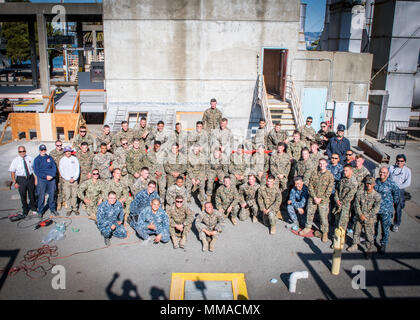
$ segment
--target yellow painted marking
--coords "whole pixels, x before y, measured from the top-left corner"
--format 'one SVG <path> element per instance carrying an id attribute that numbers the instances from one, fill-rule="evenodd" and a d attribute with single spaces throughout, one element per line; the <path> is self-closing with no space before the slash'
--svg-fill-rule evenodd
<path id="1" fill-rule="evenodd" d="M 24 107 L 31 106 L 33 104 L 41 103 L 43 102 L 42 99 L 30 99 L 32 100 L 25 101 L 19 104 L 16 104 L 17 107 Z"/>

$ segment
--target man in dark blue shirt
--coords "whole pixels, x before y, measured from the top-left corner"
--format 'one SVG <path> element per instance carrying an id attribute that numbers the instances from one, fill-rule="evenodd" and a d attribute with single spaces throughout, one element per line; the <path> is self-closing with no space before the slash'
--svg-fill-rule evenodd
<path id="1" fill-rule="evenodd" d="M 328 157 L 331 158 L 331 155 L 334 153 L 338 154 L 340 158 L 340 164 L 344 165 L 345 164 L 346 156 L 346 151 L 351 149 L 350 141 L 346 138 L 344 136 L 345 127 L 342 123 L 337 126 L 337 136 L 333 138 L 330 139 L 327 148 Z"/>
<path id="2" fill-rule="evenodd" d="M 45 194 L 48 194 L 48 206 L 50 210 L 53 215 L 57 216 L 55 196 L 56 183 L 55 179 L 57 170 L 56 165 L 53 158 L 49 155 L 47 155 L 47 147 L 42 143 L 39 147 L 40 154 L 34 159 L 34 165 L 33 163 L 34 172 L 37 178 L 37 188 L 38 202 L 37 204 L 38 214 L 41 219 L 43 214 L 48 209 L 44 207 L 45 199 Z"/>

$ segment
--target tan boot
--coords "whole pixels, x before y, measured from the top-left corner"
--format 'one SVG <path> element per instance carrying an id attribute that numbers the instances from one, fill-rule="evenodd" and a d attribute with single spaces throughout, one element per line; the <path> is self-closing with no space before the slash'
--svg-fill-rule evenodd
<path id="1" fill-rule="evenodd" d="M 178 249 L 179 247 L 179 238 L 175 236 L 175 237 L 172 238 L 173 244 L 174 249 Z"/>
<path id="2" fill-rule="evenodd" d="M 278 211 L 276 214 L 276 215 L 279 220 L 283 220 L 283 217 L 281 211 Z"/>
<path id="3" fill-rule="evenodd" d="M 272 234 L 272 235 L 276 233 L 276 226 L 274 225 L 270 227 L 270 234 Z"/>
<path id="4" fill-rule="evenodd" d="M 236 217 L 231 217 L 231 221 L 233 225 L 237 225 L 238 221 L 237 221 Z"/>
<path id="5" fill-rule="evenodd" d="M 203 239 L 202 242 L 203 245 L 202 250 L 204 252 L 208 250 L 209 248 L 209 244 L 207 240 L 208 239 Z"/>
<path id="6" fill-rule="evenodd" d="M 326 242 L 328 241 L 328 232 L 323 232 L 321 241 L 325 243 Z"/>
<path id="7" fill-rule="evenodd" d="M 186 242 L 187 238 L 186 240 L 186 236 L 182 236 L 182 237 L 179 243 L 180 248 L 184 249 Z"/>
<path id="8" fill-rule="evenodd" d="M 353 245 L 347 248 L 348 253 L 349 252 L 352 252 L 357 251 L 358 247 L 358 246 L 357 244 L 353 244 Z"/>
<path id="9" fill-rule="evenodd" d="M 57 211 L 60 210 L 61 210 L 62 206 L 62 202 L 60 201 L 58 201 L 57 204 Z"/>
<path id="10" fill-rule="evenodd" d="M 68 207 L 66 202 L 64 200 L 62 203 L 62 207 L 66 208 L 67 210 Z"/>
<path id="11" fill-rule="evenodd" d="M 215 247 L 216 239 L 212 239 L 210 243 L 209 251 L 213 252 L 215 249 Z"/>
<path id="12" fill-rule="evenodd" d="M 308 234 L 310 233 L 312 229 L 310 228 L 305 228 L 299 232 L 299 235 L 303 236 Z"/>
<path id="13" fill-rule="evenodd" d="M 211 195 L 207 195 L 207 202 L 210 202 L 211 200 Z"/>
<path id="14" fill-rule="evenodd" d="M 252 216 L 252 221 L 253 223 L 257 223 L 258 221 L 257 217 L 256 216 Z"/>

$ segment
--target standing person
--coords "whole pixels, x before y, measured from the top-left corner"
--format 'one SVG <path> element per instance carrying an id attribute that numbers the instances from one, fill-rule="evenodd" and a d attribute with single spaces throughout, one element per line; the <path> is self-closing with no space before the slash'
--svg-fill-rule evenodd
<path id="1" fill-rule="evenodd" d="M 113 138 L 109 125 L 106 125 L 106 123 L 103 127 L 103 131 L 100 135 L 96 137 L 96 152 L 100 152 L 100 147 L 102 143 L 105 143 L 107 146 L 107 150 L 108 152 L 112 152 L 112 138 Z"/>
<path id="2" fill-rule="evenodd" d="M 236 186 L 244 184 L 246 182 L 247 178 L 246 178 L 249 173 L 251 164 L 251 156 L 245 153 L 244 149 L 244 145 L 240 144 L 237 149 L 237 152 L 231 154 L 230 158 L 229 171 L 233 185 Z"/>
<path id="3" fill-rule="evenodd" d="M 264 145 L 260 144 L 261 145 L 257 145 L 257 149 L 255 153 L 252 155 L 251 160 L 251 171 L 256 174 L 257 181 L 261 184 L 265 184 L 266 182 L 266 176 L 269 170 L 269 167 L 270 157 L 266 152 L 265 154 Z"/>
<path id="4" fill-rule="evenodd" d="M 222 118 L 220 122 L 220 126 L 212 131 L 210 136 L 210 140 L 212 150 L 219 148 L 222 154 L 222 164 L 229 164 L 231 152 L 233 148 L 234 144 L 234 137 L 231 130 L 227 127 L 228 125 L 228 118 Z"/>
<path id="5" fill-rule="evenodd" d="M 327 147 L 329 140 L 330 139 L 336 136 L 336 135 L 328 126 L 326 122 L 321 122 L 320 127 L 321 125 L 321 128 L 317 133 L 315 137 L 315 139 L 318 143 L 320 145 L 320 149 L 324 151 Z"/>
<path id="6" fill-rule="evenodd" d="M 303 179 L 300 175 L 293 178 L 294 186 L 290 193 L 289 199 L 287 203 L 288 204 L 287 209 L 288 213 L 291 223 L 286 227 L 296 230 L 299 228 L 301 223 L 299 217 L 303 217 L 306 211 L 306 207 L 309 194 L 308 195 L 308 190 L 307 186 L 303 184 Z"/>
<path id="7" fill-rule="evenodd" d="M 375 180 L 373 177 L 369 177 L 365 180 L 364 187 L 358 191 L 354 203 L 356 214 L 356 222 L 352 245 L 346 249 L 347 251 L 352 252 L 356 251 L 360 242 L 360 235 L 363 227 L 364 228 L 367 240 L 367 253 L 370 254 L 374 245 L 374 230 L 376 218 L 381 204 L 381 196 L 374 190 L 375 184 Z"/>
<path id="8" fill-rule="evenodd" d="M 185 155 L 188 151 L 188 134 L 184 131 L 182 129 L 182 124 L 178 121 L 175 126 L 175 129 L 169 137 L 169 140 L 171 145 L 176 144 L 178 144 L 179 148 L 179 151 Z"/>
<path id="9" fill-rule="evenodd" d="M 95 141 L 93 136 L 91 135 L 93 134 L 88 133 L 87 130 L 86 126 L 80 126 L 79 131 L 79 132 L 73 140 L 73 142 L 72 147 L 76 149 L 76 151 L 80 151 L 82 142 L 87 142 L 89 150 L 93 152 L 94 150 L 94 145 Z"/>
<path id="10" fill-rule="evenodd" d="M 146 158 L 145 160 L 149 169 L 151 179 L 157 183 L 159 194 L 162 200 L 166 198 L 166 173 L 163 165 L 166 152 L 162 149 L 160 141 L 156 140 L 154 142 L 153 148 L 147 152 Z"/>
<path id="11" fill-rule="evenodd" d="M 258 202 L 259 207 L 263 214 L 263 224 L 270 227 L 270 234 L 276 234 L 276 222 L 282 201 L 282 197 L 281 193 L 279 189 L 275 184 L 275 177 L 270 174 L 267 179 L 266 185 L 260 187 L 257 194 Z"/>
<path id="12" fill-rule="evenodd" d="M 286 146 L 285 142 L 280 142 L 277 146 L 277 150 L 274 152 L 272 154 L 269 161 L 271 174 L 277 178 L 279 188 L 282 193 L 282 197 L 287 198 L 288 182 L 288 178 L 291 168 L 290 156 L 285 152 Z"/>
<path id="13" fill-rule="evenodd" d="M 129 193 L 129 189 L 126 184 L 121 181 L 121 171 L 119 168 L 115 168 L 112 174 L 114 178 L 108 179 L 105 183 L 105 188 L 104 193 L 105 195 L 112 191 L 116 194 L 118 201 L 123 205 L 124 211 L 124 218 L 126 222 L 130 211 L 130 205 L 133 199 Z"/>
<path id="14" fill-rule="evenodd" d="M 196 129 L 192 131 L 189 132 L 188 137 L 188 148 L 190 148 L 197 143 L 200 147 L 200 152 L 206 156 L 207 158 L 209 151 L 209 135 L 207 131 L 203 129 L 203 122 L 201 121 L 197 121 L 196 124 Z"/>
<path id="15" fill-rule="evenodd" d="M 330 139 L 327 148 L 327 153 L 329 158 L 331 157 L 332 153 L 336 153 L 339 154 L 340 158 L 340 163 L 343 165 L 346 159 L 346 152 L 351 149 L 350 141 L 346 138 L 344 136 L 345 126 L 342 124 L 338 124 L 337 129 L 337 136 Z"/>
<path id="16" fill-rule="evenodd" d="M 334 183 L 334 177 L 327 169 L 327 159 L 320 159 L 318 168 L 319 169 L 312 173 L 310 178 L 308 187 L 309 195 L 307 211 L 307 218 L 305 228 L 298 233 L 303 236 L 307 234 L 311 231 L 314 215 L 318 209 L 320 217 L 321 222 L 322 242 L 328 242 L 328 237 L 329 225 L 328 221 L 329 207 L 329 203 L 330 197 Z"/>
<path id="17" fill-rule="evenodd" d="M 97 215 L 97 226 L 101 233 L 104 238 L 105 245 L 108 246 L 110 245 L 110 239 L 113 235 L 118 238 L 127 238 L 127 233 L 123 225 L 124 217 L 124 213 L 122 204 L 118 201 L 115 192 L 110 191 L 107 196 L 107 200 L 100 204 L 98 208 Z"/>
<path id="18" fill-rule="evenodd" d="M 327 170 L 331 172 L 334 177 L 334 187 L 333 185 L 332 196 L 335 192 L 335 189 L 339 181 L 342 179 L 343 175 L 343 167 L 344 166 L 339 163 L 340 159 L 338 154 L 334 153 L 331 156 L 330 161 L 327 166 Z"/>
<path id="19" fill-rule="evenodd" d="M 211 201 L 211 198 L 213 194 L 214 188 L 214 184 L 216 177 L 218 180 L 219 185 L 223 182 L 223 178 L 228 174 L 228 170 L 229 164 L 222 164 L 222 155 L 220 149 L 215 149 L 210 156 L 210 163 L 207 167 L 207 202 Z"/>
<path id="20" fill-rule="evenodd" d="M 364 179 L 371 174 L 369 172 L 368 170 L 364 165 L 365 160 L 363 156 L 364 155 L 359 154 L 357 155 L 356 156 L 356 161 L 355 159 L 356 164 L 353 170 L 353 174 L 360 188 L 363 188 L 364 186 Z"/>
<path id="21" fill-rule="evenodd" d="M 135 125 L 133 129 L 133 138 L 137 138 L 141 140 L 143 145 L 149 149 L 152 147 L 153 138 L 152 127 L 149 125 L 147 125 L 147 121 L 146 117 L 141 117 L 140 122 Z"/>
<path id="22" fill-rule="evenodd" d="M 217 107 L 217 102 L 215 98 L 210 99 L 210 108 L 206 109 L 204 112 L 202 120 L 204 127 L 205 130 L 210 134 L 211 134 L 212 130 L 217 129 L 219 125 L 222 118 L 222 113 Z"/>
<path id="23" fill-rule="evenodd" d="M 63 186 L 63 182 L 59 174 L 59 172 L 57 172 L 56 177 L 56 196 L 57 210 L 60 210 L 62 206 L 63 200 L 64 202 Z M 61 159 L 64 155 L 63 149 L 63 145 L 61 140 L 56 140 L 55 143 L 55 149 L 50 152 L 50 155 L 54 160 L 58 171 L 59 167 L 59 163 Z"/>
<path id="24" fill-rule="evenodd" d="M 10 171 L 13 186 L 18 189 L 22 205 L 22 214 L 17 218 L 21 219 L 25 218 L 29 212 L 29 209 L 33 211 L 33 214 L 37 214 L 37 208 L 35 198 L 35 179 L 33 165 L 33 160 L 31 156 L 26 155 L 26 150 L 24 146 L 19 146 L 18 151 L 19 157 L 14 158 L 9 168 L 9 173 Z M 29 204 L 26 202 L 29 196 Z"/>
<path id="25" fill-rule="evenodd" d="M 235 185 L 231 182 L 231 178 L 229 176 L 225 176 L 223 182 L 225 183 L 217 189 L 215 201 L 217 210 L 227 218 L 230 216 L 232 224 L 235 225 L 237 224 L 237 217 L 239 209 L 239 194 L 237 189 Z"/>
<path id="26" fill-rule="evenodd" d="M 294 177 L 298 176 L 302 176 L 304 184 L 308 186 L 310 177 L 313 171 L 316 170 L 316 166 L 310 158 L 310 154 L 308 148 L 304 147 L 306 148 L 303 148 L 301 154 L 301 158 L 296 164 L 294 172 Z"/>
<path id="27" fill-rule="evenodd" d="M 262 148 L 266 148 L 268 145 L 268 133 L 265 119 L 261 118 L 259 121 L 259 127 L 256 132 L 252 140 L 254 149 L 255 147 L 256 149 L 258 145 L 263 145 L 264 147 Z"/>
<path id="28" fill-rule="evenodd" d="M 396 164 L 389 167 L 389 178 L 396 183 L 400 190 L 400 195 L 399 197 L 400 201 L 395 206 L 395 216 L 393 225 L 391 230 L 394 232 L 397 232 L 400 225 L 401 224 L 402 210 L 405 206 L 405 189 L 411 186 L 411 170 L 406 165 L 406 157 L 403 153 L 396 156 Z"/>
<path id="29" fill-rule="evenodd" d="M 175 180 L 179 177 L 183 178 L 183 177 L 187 170 L 187 158 L 180 154 L 179 149 L 179 144 L 172 144 L 171 150 L 168 154 L 167 158 L 165 159 L 164 166 L 165 171 L 167 180 L 167 191 L 174 184 Z"/>
<path id="30" fill-rule="evenodd" d="M 79 162 L 80 166 L 80 173 L 79 184 L 84 183 L 82 182 L 86 181 L 91 178 L 91 172 L 93 163 L 94 153 L 88 150 L 88 145 L 86 142 L 82 142 L 81 145 L 81 150 L 76 153 L 76 156 Z"/>
<path id="31" fill-rule="evenodd" d="M 300 159 L 302 150 L 306 146 L 304 142 L 302 141 L 301 140 L 301 134 L 299 131 L 295 130 L 293 133 L 293 140 L 288 143 L 287 146 L 287 152 L 294 165 Z"/>
<path id="32" fill-rule="evenodd" d="M 206 202 L 204 206 L 204 210 L 198 216 L 195 221 L 195 226 L 199 233 L 199 237 L 202 242 L 203 247 L 202 248 L 203 252 L 208 250 L 212 252 L 215 250 L 215 244 L 219 236 L 223 229 L 224 218 L 222 213 L 215 211 L 211 202 Z"/>
<path id="33" fill-rule="evenodd" d="M 105 184 L 106 183 L 99 179 L 99 169 L 92 169 L 92 178 L 83 182 L 83 183 L 79 184 L 78 193 L 78 198 L 85 204 L 89 219 L 96 221 L 97 209 L 102 202 L 105 197 L 104 194 Z"/>
<path id="34" fill-rule="evenodd" d="M 312 162 L 313 162 L 315 167 L 317 166 L 319 159 L 324 158 L 326 158 L 325 157 L 322 152 L 319 151 L 319 146 L 318 142 L 314 141 L 311 141 L 310 144 L 310 158 Z"/>
<path id="35" fill-rule="evenodd" d="M 127 169 L 126 158 L 128 153 L 131 148 L 128 142 L 127 138 L 122 137 L 120 141 L 121 145 L 122 146 L 118 147 L 114 150 L 114 154 L 113 167 L 116 168 L 120 168 L 121 172 L 121 181 L 127 185 L 128 187 L 129 183 L 129 177 Z"/>
<path id="36" fill-rule="evenodd" d="M 117 148 L 121 146 L 121 139 L 123 138 L 127 139 L 128 143 L 131 144 L 133 140 L 133 136 L 134 134 L 133 130 L 129 127 L 129 125 L 127 121 L 122 121 L 121 124 L 121 131 L 120 131 L 113 136 L 112 144 L 112 148 L 115 152 L 116 148 Z"/>
<path id="37" fill-rule="evenodd" d="M 100 176 L 102 180 L 108 180 L 111 178 L 111 174 L 114 168 L 113 164 L 111 164 L 114 158 L 113 154 L 107 152 L 107 145 L 103 142 L 100 147 L 100 153 L 94 155 L 92 162 L 92 167 L 98 169 L 100 173 Z"/>
<path id="38" fill-rule="evenodd" d="M 59 166 L 59 170 L 60 174 L 63 179 L 63 189 L 66 203 L 69 209 L 65 216 L 70 216 L 73 211 L 77 216 L 79 213 L 77 202 L 77 195 L 78 185 L 77 181 L 79 177 L 80 171 L 79 163 L 77 158 L 72 155 L 72 151 L 71 147 L 67 146 L 64 149 L 65 156 L 60 160 Z"/>
<path id="39" fill-rule="evenodd" d="M 345 157 L 346 157 L 344 164 L 348 164 L 355 168 L 356 164 L 356 159 L 355 155 L 352 150 L 347 150 L 346 153 Z"/>
<path id="40" fill-rule="evenodd" d="M 199 190 L 199 196 L 198 198 L 202 207 L 206 199 L 205 189 L 206 179 L 206 175 L 207 159 L 203 153 L 201 153 L 201 147 L 197 142 L 192 148 L 188 155 L 186 186 L 186 188 L 190 199 L 194 191 Z"/>
<path id="41" fill-rule="evenodd" d="M 267 149 L 270 150 L 274 151 L 277 147 L 279 143 L 283 143 L 287 144 L 288 140 L 288 136 L 286 131 L 281 129 L 281 125 L 280 122 L 276 122 L 274 128 L 268 133 L 267 140 L 268 144 Z"/>
<path id="42" fill-rule="evenodd" d="M 379 178 L 376 179 L 375 191 L 376 191 L 380 194 L 382 199 L 378 216 L 378 220 L 376 224 L 375 231 L 375 239 L 379 233 L 379 224 L 381 224 L 382 233 L 381 246 L 378 253 L 385 254 L 387 245 L 389 240 L 389 233 L 392 223 L 394 209 L 394 205 L 398 204 L 400 200 L 400 191 L 396 183 L 389 178 L 389 173 L 388 168 L 382 167 L 379 171 Z"/>
<path id="43" fill-rule="evenodd" d="M 165 126 L 164 121 L 160 120 L 157 124 L 156 129 L 154 129 L 153 134 L 154 141 L 160 141 L 161 143 L 161 148 L 166 151 L 167 147 L 167 143 L 169 139 L 169 135 L 167 131 L 165 130 Z"/>
<path id="44" fill-rule="evenodd" d="M 147 186 L 150 181 L 149 174 L 149 170 L 147 167 L 143 167 L 140 171 L 140 175 L 139 177 L 130 187 L 131 192 L 134 198 L 137 194 L 137 193 L 147 188 Z"/>
<path id="45" fill-rule="evenodd" d="M 184 185 L 184 179 L 181 175 L 176 178 L 175 184 L 169 187 L 166 193 L 166 205 L 169 206 L 173 206 L 175 203 L 175 199 L 177 195 L 182 195 L 185 200 L 187 200 L 187 202 L 191 202 L 191 199 L 188 192 L 186 187 Z"/>
<path id="46" fill-rule="evenodd" d="M 301 134 L 301 137 L 302 141 L 306 144 L 306 148 L 310 146 L 310 142 L 315 140 L 316 135 L 316 131 L 315 130 L 312 126 L 313 119 L 310 115 L 306 120 L 306 124 L 299 130 Z"/>
<path id="47" fill-rule="evenodd" d="M 248 182 L 240 186 L 239 191 L 239 203 L 240 207 L 239 218 L 241 221 L 245 221 L 247 219 L 251 216 L 252 223 L 256 223 L 258 220 L 258 211 L 259 211 L 257 203 L 257 192 L 260 186 L 256 181 L 256 178 L 254 174 L 250 174 L 248 177 Z"/>
<path id="48" fill-rule="evenodd" d="M 188 234 L 192 226 L 194 219 L 194 214 L 190 208 L 184 204 L 184 199 L 181 195 L 177 195 L 175 199 L 175 205 L 168 208 L 167 213 L 169 220 L 169 225 L 170 235 L 173 243 L 174 249 L 180 248 L 184 249 L 187 239 Z"/>
<path id="49" fill-rule="evenodd" d="M 36 178 L 35 180 L 36 184 L 36 189 L 38 197 L 37 211 L 41 218 L 43 214 L 46 207 L 44 207 L 45 199 L 45 194 L 48 194 L 48 206 L 50 210 L 53 215 L 58 216 L 56 209 L 55 194 L 56 184 L 55 180 L 57 172 L 57 168 L 55 164 L 54 160 L 51 156 L 47 155 L 47 149 L 45 144 L 41 144 L 39 147 L 40 154 L 34 159 L 33 167 Z"/>
<path id="50" fill-rule="evenodd" d="M 138 218 L 138 216 L 143 209 L 148 206 L 150 206 L 151 201 L 154 199 L 161 199 L 156 191 L 156 185 L 155 181 L 150 181 L 148 184 L 147 188 L 137 193 L 134 199 L 131 203 L 129 208 L 130 210 L 129 222 L 130 226 L 133 222 L 137 222 Z"/>
<path id="51" fill-rule="evenodd" d="M 335 192 L 334 197 L 335 209 L 332 213 L 336 215 L 336 227 L 341 227 L 345 230 L 347 230 L 347 226 L 350 218 L 350 214 L 351 204 L 356 193 L 358 189 L 358 184 L 356 180 L 353 176 L 353 168 L 349 165 L 345 165 L 343 172 L 343 177 L 338 183 Z"/>

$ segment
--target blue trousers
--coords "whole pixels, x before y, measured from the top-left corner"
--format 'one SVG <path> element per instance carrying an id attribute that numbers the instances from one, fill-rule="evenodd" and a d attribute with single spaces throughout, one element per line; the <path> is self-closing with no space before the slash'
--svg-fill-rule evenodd
<path id="1" fill-rule="evenodd" d="M 135 224 L 134 228 L 138 235 L 141 239 L 145 240 L 149 239 L 150 235 L 158 235 L 156 231 L 148 229 L 147 227 L 145 228 L 141 228 L 136 225 Z M 170 235 L 169 230 L 164 230 L 162 233 L 161 242 L 165 243 L 169 241 L 170 239 Z"/>
<path id="2" fill-rule="evenodd" d="M 405 207 L 405 202 L 404 189 L 400 189 L 400 200 L 398 204 L 394 205 L 395 209 L 395 214 L 394 225 L 399 226 L 400 226 L 401 223 L 402 211 Z"/>
<path id="3" fill-rule="evenodd" d="M 36 189 L 38 198 L 37 205 L 38 213 L 40 214 L 44 213 L 45 205 L 44 207 L 45 199 L 45 195 L 48 194 L 48 206 L 51 212 L 52 211 L 56 211 L 56 202 L 55 197 L 56 183 L 55 179 L 53 179 L 49 181 L 45 179 L 42 179 L 38 178 Z"/>
<path id="4" fill-rule="evenodd" d="M 297 209 L 295 209 L 292 205 L 288 205 L 287 208 L 287 210 L 289 217 L 293 222 L 294 223 L 301 224 L 302 220 L 305 220 L 305 214 L 301 215 L 302 214 L 297 213 Z M 304 209 L 306 212 L 305 208 Z M 304 224 L 303 222 L 302 224 Z"/>
<path id="5" fill-rule="evenodd" d="M 377 217 L 377 221 L 375 227 L 375 240 L 379 232 L 379 224 L 381 224 L 382 237 L 381 242 L 381 246 L 385 246 L 388 244 L 389 238 L 390 230 L 392 223 L 393 212 L 380 212 Z"/>
<path id="6" fill-rule="evenodd" d="M 127 233 L 126 230 L 122 224 L 120 225 L 119 226 L 116 222 L 115 225 L 116 226 L 115 230 L 111 230 L 110 228 L 104 231 L 101 231 L 101 233 L 105 238 L 109 238 L 112 236 L 114 236 L 118 238 L 125 238 L 127 237 Z"/>

